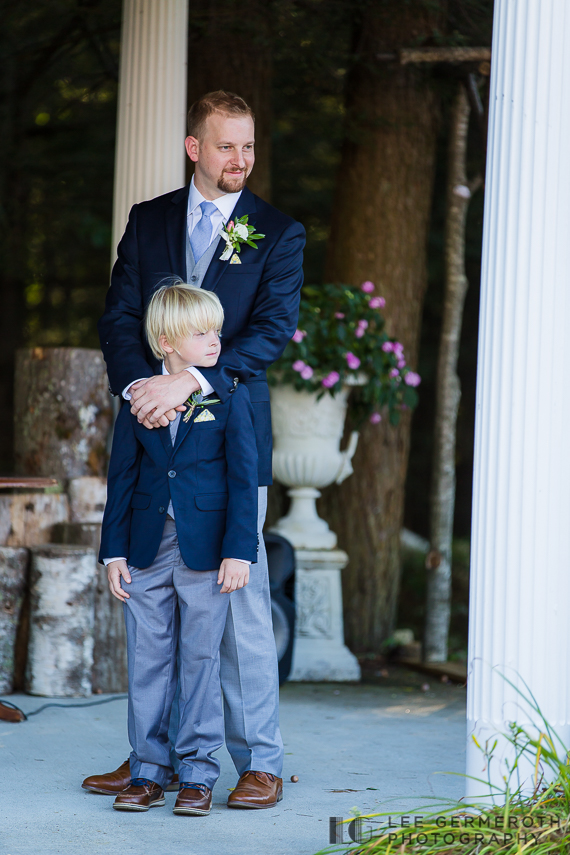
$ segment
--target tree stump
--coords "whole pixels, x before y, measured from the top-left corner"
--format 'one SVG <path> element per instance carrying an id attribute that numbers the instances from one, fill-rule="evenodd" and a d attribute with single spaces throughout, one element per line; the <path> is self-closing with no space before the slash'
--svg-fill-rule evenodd
<path id="1" fill-rule="evenodd" d="M 93 692 L 112 693 L 126 691 L 128 686 L 127 653 L 126 634 L 121 604 L 110 592 L 108 584 L 106 567 L 97 563 L 95 584 L 93 669 L 92 676 Z M 54 527 L 52 535 L 53 542 L 59 543 L 92 546 L 98 554 L 100 542 L 100 525 L 89 523 L 65 523 Z"/>
<path id="2" fill-rule="evenodd" d="M 15 645 L 17 629 L 23 601 L 28 565 L 28 550 L 23 548 L 14 548 L 2 546 L 0 550 L 0 694 L 5 694 L 13 691 L 15 664 Z"/>
<path id="3" fill-rule="evenodd" d="M 51 544 L 32 548 L 31 578 L 30 591 L 31 596 L 30 635 L 25 689 L 32 694 L 53 697 L 84 697 L 92 694 L 92 678 L 94 635 L 94 602 L 96 567 L 95 552 L 92 547 Z"/>
<path id="4" fill-rule="evenodd" d="M 15 459 L 18 473 L 33 476 L 43 475 L 62 479 L 105 475 L 107 458 L 106 445 L 112 419 L 111 406 L 103 358 L 99 351 L 79 348 L 35 348 L 18 350 L 16 358 L 15 387 Z"/>
<path id="5" fill-rule="evenodd" d="M 105 477 L 85 477 L 72 479 L 69 484 L 68 491 L 70 510 L 70 522 L 77 523 L 101 524 L 107 496 L 107 483 Z"/>
<path id="6" fill-rule="evenodd" d="M 0 495 L 0 545 L 19 547 L 30 547 L 49 542 L 51 538 L 51 527 L 55 524 L 67 521 L 69 517 L 69 507 L 67 495 L 60 493 L 48 494 L 36 492 Z"/>

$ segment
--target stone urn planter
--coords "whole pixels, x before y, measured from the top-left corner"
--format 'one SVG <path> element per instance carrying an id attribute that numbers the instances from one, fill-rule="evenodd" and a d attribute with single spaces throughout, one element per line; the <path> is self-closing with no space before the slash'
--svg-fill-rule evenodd
<path id="1" fill-rule="evenodd" d="M 334 398 L 327 393 L 317 400 L 318 393 L 300 392 L 290 385 L 270 386 L 274 445 L 273 468 L 275 478 L 289 487 L 291 509 L 271 530 L 287 538 L 295 548 L 297 566 L 295 584 L 296 623 L 292 667 L 289 679 L 293 681 L 356 681 L 360 679 L 360 669 L 357 659 L 344 644 L 341 571 L 348 561 L 346 553 L 336 548 L 337 536 L 317 514 L 315 501 L 320 495 L 319 489 L 335 482 L 340 483 L 353 472 L 351 463 L 358 441 L 358 432 L 352 433 L 346 450 L 340 451 L 340 442 L 343 435 L 349 389 L 341 388 Z"/>
<path id="2" fill-rule="evenodd" d="M 339 484 L 353 472 L 351 461 L 357 446 L 359 432 L 352 432 L 347 449 L 340 451 L 340 442 L 343 435 L 349 389 L 345 386 L 333 397 L 327 393 L 318 400 L 318 393 L 297 391 L 291 384 L 270 387 L 274 445 L 273 468 L 275 479 L 289 487 L 288 494 L 291 499 L 291 506 L 287 515 L 278 521 L 272 530 L 285 537 L 298 549 L 334 549 L 338 538 L 318 515 L 315 502 L 320 495 L 319 489 L 335 482 Z"/>

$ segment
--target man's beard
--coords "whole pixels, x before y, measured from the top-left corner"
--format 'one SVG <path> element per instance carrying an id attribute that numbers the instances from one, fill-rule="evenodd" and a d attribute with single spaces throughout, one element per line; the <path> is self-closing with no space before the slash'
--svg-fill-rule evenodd
<path id="1" fill-rule="evenodd" d="M 218 180 L 217 185 L 218 189 L 225 193 L 233 193 L 240 192 L 245 187 L 247 178 L 247 172 L 244 170 L 239 177 L 230 177 L 224 171 Z"/>

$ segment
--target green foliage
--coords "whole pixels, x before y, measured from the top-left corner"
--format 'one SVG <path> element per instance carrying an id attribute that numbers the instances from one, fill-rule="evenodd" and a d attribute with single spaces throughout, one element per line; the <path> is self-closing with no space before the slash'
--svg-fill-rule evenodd
<path id="1" fill-rule="evenodd" d="M 373 422 L 379 421 L 379 410 L 386 408 L 391 424 L 398 424 L 402 409 L 415 407 L 418 398 L 414 388 L 421 378 L 406 365 L 401 343 L 389 338 L 385 331 L 385 321 L 379 310 L 384 306 L 384 298 L 372 295 L 373 283 L 365 283 L 361 288 L 339 284 L 327 284 L 320 286 L 305 286 L 302 291 L 298 331 L 287 346 L 283 355 L 270 370 L 270 382 L 290 383 L 298 390 L 333 394 L 344 384 L 352 386 L 351 409 L 357 423 L 370 416 Z"/>

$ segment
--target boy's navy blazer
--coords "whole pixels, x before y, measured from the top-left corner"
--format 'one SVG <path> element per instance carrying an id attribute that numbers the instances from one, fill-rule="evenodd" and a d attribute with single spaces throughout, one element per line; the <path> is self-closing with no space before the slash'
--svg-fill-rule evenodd
<path id="1" fill-rule="evenodd" d="M 142 569 L 150 566 L 155 558 L 161 542 L 169 501 L 172 500 L 180 549 L 185 564 L 192 570 L 217 570 L 223 558 L 237 558 L 257 563 L 257 453 L 253 422 L 253 411 L 247 388 L 240 383 L 226 401 L 207 406 L 214 419 L 195 423 L 203 409 L 196 408 L 187 424 L 181 418 L 173 447 L 169 426 L 150 430 L 139 424 L 127 405 L 123 405 L 116 422 L 108 478 L 108 498 L 103 519 L 100 559 L 126 555 L 129 564 Z"/>
<path id="2" fill-rule="evenodd" d="M 235 219 L 247 214 L 249 223 L 266 236 L 257 242 L 258 249 L 242 244 L 240 265 L 219 260 L 225 245 L 221 238 L 201 287 L 216 292 L 225 311 L 221 356 L 216 366 L 200 369 L 225 404 L 231 394 L 235 376 L 248 387 L 253 408 L 259 461 L 259 485 L 271 484 L 272 435 L 266 368 L 280 356 L 296 329 L 302 280 L 302 255 L 306 233 L 301 225 L 244 188 L 231 217 Z M 168 277 L 176 276 L 186 281 L 186 244 L 188 187 L 133 206 L 124 235 L 118 247 L 118 257 L 114 266 L 104 314 L 99 323 L 101 346 L 107 365 L 111 391 L 118 395 L 134 380 L 151 375 L 158 364 L 144 340 L 142 322 L 144 311 L 155 289 Z"/>

